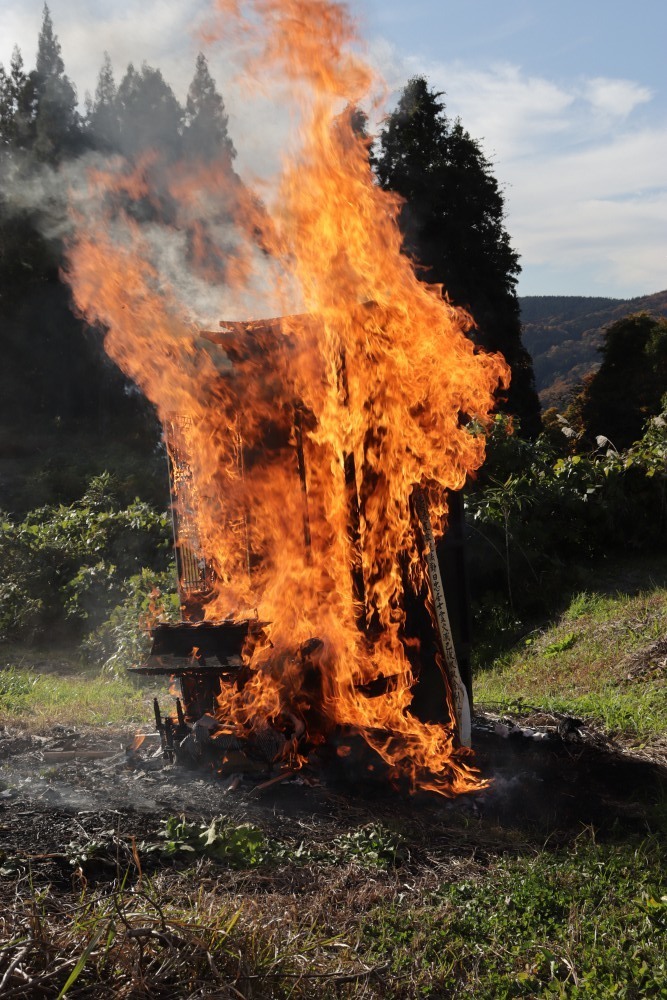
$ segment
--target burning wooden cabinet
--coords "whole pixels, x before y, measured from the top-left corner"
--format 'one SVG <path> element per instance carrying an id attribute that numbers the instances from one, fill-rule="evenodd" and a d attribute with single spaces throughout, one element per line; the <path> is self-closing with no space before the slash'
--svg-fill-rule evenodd
<path id="1" fill-rule="evenodd" d="M 367 425 L 355 448 L 350 397 L 360 393 L 344 351 L 331 352 L 326 374 L 311 372 L 295 357 L 313 322 L 305 316 L 261 323 L 224 323 L 221 332 L 203 335 L 223 351 L 228 365 L 214 394 L 225 414 L 225 436 L 217 446 L 222 473 L 202 472 L 201 441 L 215 433 L 197 425 L 198 415 L 172 415 L 165 422 L 182 621 L 153 627 L 153 648 L 141 672 L 169 674 L 181 688 L 175 717 L 162 718 L 156 705 L 156 720 L 168 748 L 189 745 L 203 718 L 228 741 L 274 730 L 294 753 L 327 740 L 335 729 L 359 730 L 388 763 L 401 767 L 410 754 L 422 755 L 415 768 L 428 768 L 427 743 L 449 741 L 449 749 L 470 742 L 470 692 L 462 682 L 454 646 L 426 493 L 417 483 L 404 485 L 405 550 L 378 557 L 377 519 L 383 503 L 396 505 L 379 462 L 388 432 L 364 412 Z M 466 614 L 459 532 L 452 532 L 458 606 Z M 403 598 L 382 603 L 384 580 Z M 216 541 L 224 536 L 227 556 L 219 560 Z M 222 595 L 230 593 L 233 604 L 226 612 Z M 445 750 L 434 751 L 434 768 Z M 300 373 L 286 389 L 293 371 Z M 281 600 L 290 604 L 284 616 Z"/>

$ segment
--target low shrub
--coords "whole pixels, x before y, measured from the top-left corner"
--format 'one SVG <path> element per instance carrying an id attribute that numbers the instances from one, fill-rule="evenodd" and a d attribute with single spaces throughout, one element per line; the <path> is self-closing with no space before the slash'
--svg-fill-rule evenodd
<path id="1" fill-rule="evenodd" d="M 150 647 L 149 628 L 157 620 L 177 620 L 179 613 L 179 600 L 176 591 L 176 580 L 173 571 L 158 572 L 145 568 L 122 583 L 122 601 L 112 608 L 107 618 L 85 638 L 82 644 L 82 650 L 86 659 L 95 661 L 116 674 L 137 665 L 146 658 Z"/>
<path id="2" fill-rule="evenodd" d="M 489 617 L 489 608 L 506 606 L 508 620 L 519 621 L 551 610 L 565 588 L 576 586 L 578 572 L 614 551 L 653 552 L 664 546 L 667 539 L 667 413 L 648 420 L 643 437 L 622 453 L 600 434 L 594 451 L 584 454 L 563 454 L 549 435 L 541 435 L 534 444 L 514 436 L 507 418 L 497 417 L 488 441 L 488 461 L 466 498 L 472 590 L 480 622 Z M 571 431 L 563 417 L 563 430 Z"/>
<path id="3" fill-rule="evenodd" d="M 145 568 L 150 572 L 163 573 L 171 563 L 171 531 L 168 513 L 158 511 L 145 502 L 136 500 L 127 507 L 121 507 L 115 497 L 112 477 L 106 474 L 94 478 L 81 499 L 70 505 L 47 506 L 31 511 L 18 523 L 7 515 L 0 515 L 0 561 L 4 569 L 0 592 L 0 638 L 38 639 L 46 630 L 60 637 L 79 637 L 105 621 L 116 604 L 125 581 Z"/>

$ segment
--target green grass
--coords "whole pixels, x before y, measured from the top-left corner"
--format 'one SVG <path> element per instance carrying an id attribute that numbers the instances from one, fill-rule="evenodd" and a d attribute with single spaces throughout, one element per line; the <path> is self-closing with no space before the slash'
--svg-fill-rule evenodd
<path id="1" fill-rule="evenodd" d="M 358 860 L 351 863 L 341 851 L 337 865 L 310 868 L 299 878 L 300 859 L 244 871 L 225 856 L 222 869 L 204 861 L 191 868 L 137 876 L 143 845 L 138 845 L 133 868 L 106 889 L 91 889 L 83 878 L 80 891 L 62 896 L 50 884 L 33 894 L 12 892 L 2 918 L 4 948 L 0 950 L 0 973 L 22 951 L 21 970 L 32 978 L 36 995 L 56 996 L 71 981 L 70 997 L 119 996 L 210 996 L 251 998 L 367 998 L 387 1000 L 466 997 L 494 1000 L 517 997 L 604 1000 L 664 1000 L 667 996 L 667 929 L 666 862 L 664 842 L 654 834 L 630 843 L 599 845 L 587 829 L 566 849 L 491 859 L 456 869 L 448 850 L 436 849 L 418 866 L 367 870 Z"/>
<path id="2" fill-rule="evenodd" d="M 27 725 L 33 728 L 57 723 L 63 725 L 98 725 L 142 722 L 152 717 L 151 701 L 154 694 L 153 686 L 138 679 L 82 668 L 75 672 L 61 673 L 39 673 L 31 667 L 8 666 L 0 670 L 0 714 L 5 723 Z"/>
<path id="3" fill-rule="evenodd" d="M 567 852 L 494 862 L 486 878 L 444 884 L 414 905 L 410 897 L 379 908 L 362 919 L 362 939 L 374 957 L 391 956 L 392 971 L 414 985 L 416 995 L 434 997 L 474 996 L 478 1000 L 504 1000 L 511 997 L 587 998 L 591 1000 L 667 998 L 667 905 L 664 850 L 656 838 L 637 846 L 599 847 L 586 836 Z M 389 996 L 401 996 L 400 989 L 388 991 Z"/>
<path id="4" fill-rule="evenodd" d="M 528 706 L 569 713 L 593 719 L 613 734 L 627 734 L 641 739 L 663 736 L 667 730 L 667 680 L 664 662 L 667 650 L 661 646 L 667 636 L 667 589 L 658 587 L 633 596 L 619 594 L 612 596 L 589 593 L 578 594 L 556 622 L 532 634 L 496 660 L 486 669 L 478 669 L 475 679 L 475 697 L 478 705 L 510 710 Z"/>

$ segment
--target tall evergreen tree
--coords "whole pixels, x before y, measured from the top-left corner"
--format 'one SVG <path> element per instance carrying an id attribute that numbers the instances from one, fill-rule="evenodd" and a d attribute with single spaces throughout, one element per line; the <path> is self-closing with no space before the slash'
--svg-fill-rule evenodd
<path id="1" fill-rule="evenodd" d="M 75 152 L 80 144 L 80 123 L 77 108 L 76 90 L 65 73 L 60 44 L 54 32 L 49 8 L 45 3 L 43 13 L 43 20 L 38 42 L 37 60 L 34 81 L 36 99 L 35 120 L 34 152 L 37 158 L 49 162 L 57 162 L 65 155 Z"/>
<path id="2" fill-rule="evenodd" d="M 205 56 L 200 52 L 197 57 L 195 73 L 188 92 L 185 112 L 184 149 L 187 155 L 206 160 L 232 160 L 236 154 L 232 141 L 228 134 L 228 117 L 225 111 L 223 99 L 216 88 L 215 82 L 210 73 Z"/>
<path id="3" fill-rule="evenodd" d="M 14 104 L 9 76 L 4 66 L 0 62 L 0 148 L 5 148 L 11 144 L 14 130 Z"/>
<path id="4" fill-rule="evenodd" d="M 53 77 L 63 76 L 64 70 L 64 64 L 62 58 L 60 44 L 53 30 L 53 24 L 48 6 L 44 3 L 42 25 L 38 41 L 38 50 L 36 64 L 36 69 L 40 79 L 44 83 Z"/>
<path id="5" fill-rule="evenodd" d="M 601 351 L 602 363 L 599 369 L 585 381 L 582 391 L 569 408 L 568 413 L 585 433 L 591 445 L 597 435 L 605 435 L 618 448 L 625 448 L 640 437 L 646 420 L 660 413 L 667 403 L 667 319 L 644 312 L 627 316 L 615 322 L 607 329 Z"/>
<path id="6" fill-rule="evenodd" d="M 117 103 L 117 90 L 109 53 L 105 52 L 102 66 L 99 72 L 95 95 L 90 107 L 87 123 L 90 137 L 95 147 L 103 149 L 118 149 L 120 141 L 120 126 Z"/>
<path id="7" fill-rule="evenodd" d="M 13 130 L 14 117 L 13 110 L 13 103 L 11 94 L 10 79 L 5 69 L 3 64 L 0 64 L 0 147 L 6 147 L 11 141 L 11 137 Z"/>
<path id="8" fill-rule="evenodd" d="M 121 150 L 128 156 L 136 156 L 148 150 L 158 149 L 163 156 L 171 158 L 179 155 L 181 147 L 181 134 L 183 111 L 172 90 L 165 81 L 160 70 L 151 67 L 144 63 L 138 73 L 131 63 L 118 88 L 116 103 L 119 121 Z"/>
<path id="9" fill-rule="evenodd" d="M 34 133 L 34 124 L 36 100 L 35 83 L 35 74 L 26 75 L 21 50 L 15 45 L 12 55 L 9 74 L 0 64 L 0 145 L 8 149 L 26 148 L 31 144 Z"/>
<path id="10" fill-rule="evenodd" d="M 519 260 L 504 226 L 504 200 L 488 160 L 458 119 L 453 122 L 446 116 L 440 93 L 430 90 L 424 77 L 410 79 L 393 114 L 386 121 L 375 158 L 375 168 L 381 185 L 402 195 L 406 200 L 399 219 L 404 238 L 404 249 L 419 263 L 424 280 L 441 284 L 454 303 L 469 309 L 478 327 L 473 336 L 485 349 L 502 352 L 513 370 L 511 386 L 502 407 L 520 418 L 522 432 L 531 437 L 540 430 L 540 409 L 534 381 L 531 358 L 521 342 L 520 310 L 515 288 L 520 270 Z"/>

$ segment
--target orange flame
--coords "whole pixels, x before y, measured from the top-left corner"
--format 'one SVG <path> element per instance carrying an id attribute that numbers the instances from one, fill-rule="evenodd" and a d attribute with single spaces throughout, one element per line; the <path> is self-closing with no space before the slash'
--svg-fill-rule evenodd
<path id="1" fill-rule="evenodd" d="M 484 459 L 484 437 L 470 432 L 462 415 L 486 425 L 498 384 L 507 384 L 508 368 L 501 357 L 478 352 L 465 334 L 472 320 L 443 298 L 441 288 L 418 281 L 412 262 L 403 254 L 396 220 L 400 201 L 374 184 L 366 140 L 354 131 L 352 109 L 378 82 L 355 48 L 358 39 L 345 5 L 327 0 L 249 0 L 244 11 L 237 0 L 218 0 L 208 37 L 237 29 L 251 55 L 247 70 L 279 78 L 299 112 L 298 150 L 285 161 L 273 209 L 265 208 L 227 169 L 190 164 L 163 165 L 149 156 L 135 168 L 118 160 L 89 178 L 95 211 L 75 209 L 76 235 L 69 249 L 68 277 L 80 312 L 107 328 L 106 349 L 156 406 L 163 422 L 175 413 L 188 417 L 188 444 L 198 496 L 198 532 L 217 581 L 204 613 L 209 620 L 259 615 L 268 640 L 248 651 L 249 678 L 241 689 L 224 686 L 219 708 L 221 720 L 257 728 L 287 711 L 301 717 L 307 712 L 306 679 L 317 675 L 321 733 L 340 724 L 360 732 L 394 772 L 408 775 L 413 785 L 451 795 L 483 785 L 447 726 L 421 722 L 409 711 L 414 680 L 402 636 L 405 577 L 419 582 L 423 573 L 410 502 L 416 484 L 423 488 L 440 531 L 446 520 L 446 490 L 459 488 Z M 223 261 L 226 302 L 232 290 L 241 310 L 257 281 L 257 243 L 271 264 L 260 276 L 287 315 L 296 288 L 305 314 L 265 323 L 229 323 L 220 349 L 203 343 L 189 309 L 155 264 L 151 235 L 127 210 L 128 198 L 171 199 L 174 231 L 190 233 L 192 272 L 211 281 Z M 205 221 L 213 203 L 235 219 L 235 243 L 217 247 Z M 369 699 L 358 686 L 387 677 L 384 694 Z M 305 471 L 297 467 L 294 436 L 299 414 Z M 350 491 L 358 497 L 358 522 L 350 532 Z M 351 581 L 351 565 L 363 581 L 364 605 Z M 304 543 L 304 502 L 307 506 L 308 545 Z M 238 445 L 252 459 L 239 465 Z"/>

